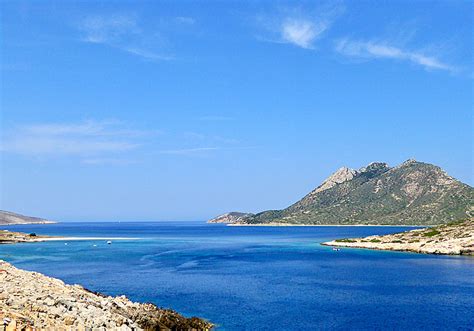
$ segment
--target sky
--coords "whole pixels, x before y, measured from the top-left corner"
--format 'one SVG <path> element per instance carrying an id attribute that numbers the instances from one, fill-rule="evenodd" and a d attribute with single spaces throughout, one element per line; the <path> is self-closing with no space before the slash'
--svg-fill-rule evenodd
<path id="1" fill-rule="evenodd" d="M 283 208 L 303 197 L 342 165 L 356 169 L 376 160 L 394 166 L 410 158 L 439 165 L 454 177 L 473 186 L 473 121 L 472 117 L 473 79 L 473 4 L 468 1 L 204 1 L 19 1 L 1 1 L 1 42 L 0 209 L 62 221 L 100 221 L 203 220 L 228 211 L 254 212 Z"/>

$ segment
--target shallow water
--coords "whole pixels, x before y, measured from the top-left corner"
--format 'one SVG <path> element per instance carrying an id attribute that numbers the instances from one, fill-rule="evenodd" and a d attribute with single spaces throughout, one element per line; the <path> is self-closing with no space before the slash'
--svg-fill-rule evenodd
<path id="1" fill-rule="evenodd" d="M 114 295 L 124 294 L 134 300 L 153 302 L 160 306 L 174 309 L 188 316 L 194 315 L 206 318 L 217 324 L 219 330 L 299 330 L 334 329 L 406 329 L 468 330 L 474 328 L 474 257 L 437 256 L 408 253 L 347 249 L 336 252 L 318 243 L 337 238 L 393 233 L 408 229 L 399 227 L 230 227 L 192 222 L 157 222 L 153 223 L 71 223 L 44 225 L 24 225 L 5 227 L 5 229 L 64 236 L 131 237 L 142 239 L 117 241 L 108 246 L 104 240 L 96 241 L 46 242 L 10 245 L 0 245 L 0 258 L 8 261 L 21 268 L 37 271 L 63 280 L 68 283 L 78 283 L 92 290 Z"/>

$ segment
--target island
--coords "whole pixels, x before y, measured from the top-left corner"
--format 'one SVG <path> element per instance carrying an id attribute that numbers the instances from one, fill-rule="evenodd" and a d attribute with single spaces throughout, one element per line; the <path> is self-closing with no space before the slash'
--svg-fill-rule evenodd
<path id="1" fill-rule="evenodd" d="M 461 219 L 464 217 L 474 215 L 474 188 L 450 176 L 441 167 L 411 159 L 393 167 L 383 162 L 373 162 L 357 170 L 346 167 L 340 168 L 300 200 L 284 209 L 263 211 L 255 214 L 234 212 L 222 215 L 207 222 L 212 223 L 226 223 L 234 225 L 262 225 L 266 226 L 297 225 L 390 225 L 395 226 L 412 225 L 429 226 L 443 224 Z"/>
<path id="2" fill-rule="evenodd" d="M 460 255 L 474 255 L 474 218 L 471 218 L 455 222 L 452 222 L 434 227 L 413 230 L 400 233 L 379 236 L 379 235 L 370 236 L 362 238 L 344 238 L 322 243 L 322 245 L 337 247 L 361 248 L 381 250 L 404 251 L 431 254 Z"/>

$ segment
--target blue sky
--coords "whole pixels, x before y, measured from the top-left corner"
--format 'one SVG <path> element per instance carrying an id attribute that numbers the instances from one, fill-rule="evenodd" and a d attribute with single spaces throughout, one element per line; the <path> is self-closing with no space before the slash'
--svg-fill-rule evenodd
<path id="1" fill-rule="evenodd" d="M 473 7 L 468 1 L 414 1 L 282 2 L 112 1 L 2 1 L 1 6 L 1 209 L 66 221 L 95 220 L 201 220 L 230 210 L 253 211 L 282 208 L 302 197 L 340 166 L 358 168 L 372 161 L 386 161 L 392 166 L 411 158 L 439 165 L 453 176 L 472 185 L 472 89 L 473 67 L 472 41 Z"/>

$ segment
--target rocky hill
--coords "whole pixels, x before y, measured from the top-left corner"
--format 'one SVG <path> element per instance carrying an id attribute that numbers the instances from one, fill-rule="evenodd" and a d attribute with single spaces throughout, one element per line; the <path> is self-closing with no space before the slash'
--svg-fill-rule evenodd
<path id="1" fill-rule="evenodd" d="M 398 225 L 432 225 L 445 223 L 463 218 L 474 212 L 474 189 L 468 185 L 462 183 L 447 174 L 440 168 L 431 164 L 409 160 L 395 167 L 390 167 L 385 163 L 376 162 L 357 170 L 344 167 L 338 170 L 315 189 L 299 201 L 283 210 L 272 210 L 246 216 L 233 223 L 242 224 L 274 224 L 342 225 L 363 224 Z"/>
<path id="2" fill-rule="evenodd" d="M 22 215 L 11 212 L 5 211 L 1 211 L 0 209 L 0 225 L 21 224 L 40 224 L 55 223 L 55 222 L 35 217 L 27 216 Z"/>
<path id="3" fill-rule="evenodd" d="M 208 221 L 208 223 L 225 223 L 230 224 L 237 223 L 241 221 L 246 217 L 253 216 L 253 214 L 249 213 L 234 212 L 230 212 L 218 216 Z"/>
<path id="4" fill-rule="evenodd" d="M 420 253 L 435 254 L 462 255 L 474 255 L 474 218 L 464 220 L 441 225 L 431 228 L 413 230 L 401 233 L 379 236 L 371 236 L 363 238 L 345 238 L 323 243 L 323 245 L 384 250 L 407 251 Z"/>

